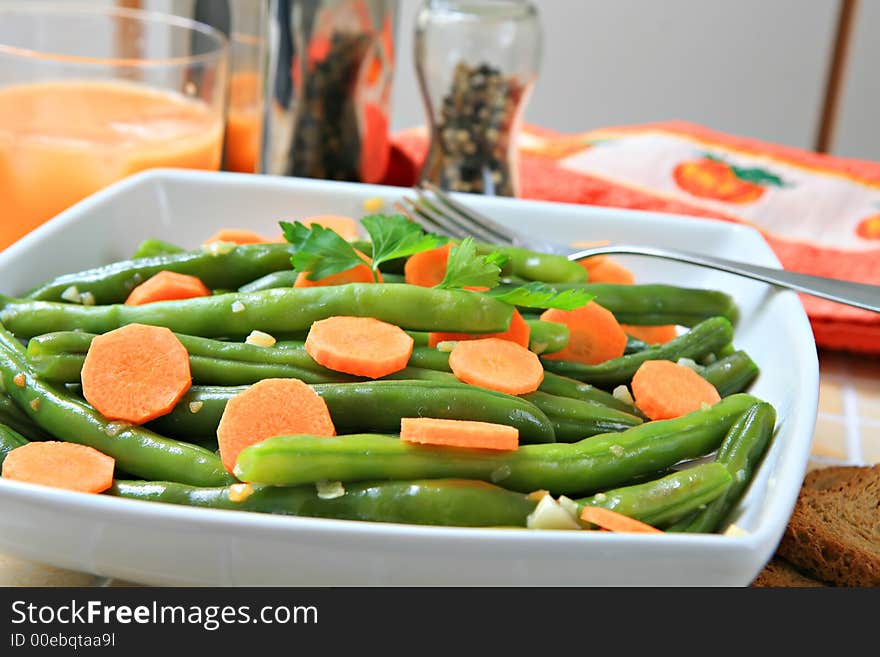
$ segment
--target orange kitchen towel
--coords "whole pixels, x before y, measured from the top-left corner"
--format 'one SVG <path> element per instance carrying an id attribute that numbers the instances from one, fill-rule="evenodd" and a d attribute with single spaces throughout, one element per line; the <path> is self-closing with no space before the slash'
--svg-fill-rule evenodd
<path id="1" fill-rule="evenodd" d="M 563 134 L 532 126 L 524 128 L 518 143 L 521 194 L 523 198 L 656 211 L 746 223 L 761 231 L 787 270 L 880 285 L 880 163 L 840 158 L 748 138 L 734 136 L 684 122 L 668 122 L 599 129 L 577 134 Z M 801 294 L 818 346 L 880 355 L 880 315 Z M 427 132 L 421 127 L 396 134 L 391 165 L 386 181 L 390 184 L 413 185 L 427 146 Z"/>

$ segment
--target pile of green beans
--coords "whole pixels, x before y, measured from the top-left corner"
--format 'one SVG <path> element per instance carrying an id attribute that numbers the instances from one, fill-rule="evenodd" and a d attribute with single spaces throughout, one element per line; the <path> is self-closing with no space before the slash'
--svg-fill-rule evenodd
<path id="1" fill-rule="evenodd" d="M 11 451 L 34 440 L 62 440 L 90 446 L 116 459 L 117 477 L 108 496 L 219 509 L 350 520 L 472 527 L 532 527 L 541 494 L 566 497 L 573 518 L 588 505 L 615 510 L 669 532 L 718 532 L 736 510 L 771 443 L 777 417 L 773 407 L 746 392 L 760 372 L 754 360 L 733 345 L 738 310 L 725 292 L 663 285 L 618 285 L 587 282 L 586 269 L 561 257 L 506 246 L 505 285 L 538 280 L 559 289 L 584 289 L 626 325 L 679 325 L 689 329 L 665 345 L 651 345 L 630 337 L 623 356 L 593 366 L 553 358 L 572 338 L 566 325 L 543 321 L 529 307 L 520 309 L 530 329 L 530 349 L 541 357 L 545 376 L 536 392 L 515 396 L 465 384 L 452 374 L 447 348 L 428 347 L 429 332 L 496 333 L 507 329 L 515 307 L 484 294 L 405 285 L 402 259 L 383 265 L 384 283 L 296 288 L 289 244 L 227 245 L 188 251 L 162 240 L 145 240 L 130 259 L 55 278 L 18 297 L 0 296 L 0 465 Z M 193 386 L 170 412 L 141 426 L 107 420 L 82 397 L 80 382 L 84 360 L 95 337 L 133 322 L 170 328 L 189 354 Z M 278 377 L 304 380 L 326 402 L 337 436 L 280 435 L 243 449 L 232 474 L 223 467 L 217 451 L 217 429 L 228 401 L 257 381 Z M 303 342 L 313 321 L 337 315 L 373 317 L 402 327 L 413 337 L 415 346 L 406 368 L 375 380 L 330 370 L 311 359 Z M 618 387 L 628 385 L 642 362 L 684 359 L 719 391 L 722 401 L 673 420 L 649 421 Z M 518 429 L 520 448 L 510 451 L 417 445 L 398 439 L 401 420 L 408 417 L 448 418 L 504 424 Z M 215 294 L 206 297 L 128 306 L 124 302 L 135 285 L 163 269 L 199 277 Z M 243 341 L 253 330 L 268 333 L 278 340 L 270 347 Z M 499 248 L 480 243 L 482 254 Z M 369 255 L 370 243 L 355 245 Z"/>

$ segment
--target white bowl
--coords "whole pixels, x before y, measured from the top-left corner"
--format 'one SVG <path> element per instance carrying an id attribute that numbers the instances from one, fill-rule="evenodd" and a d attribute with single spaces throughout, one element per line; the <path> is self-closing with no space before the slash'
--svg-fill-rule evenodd
<path id="1" fill-rule="evenodd" d="M 739 586 L 749 584 L 773 553 L 788 520 L 806 468 L 817 408 L 818 366 L 813 335 L 797 295 L 720 272 L 658 260 L 622 258 L 641 281 L 720 289 L 732 294 L 741 309 L 735 344 L 749 352 L 763 370 L 750 392 L 777 407 L 779 433 L 733 519 L 744 535 L 633 535 L 609 533 L 429 527 L 275 516 L 253 513 L 199 509 L 75 493 L 0 479 L 0 551 L 40 562 L 148 584 L 169 585 L 468 585 Z M 0 292 L 18 294 L 52 276 L 127 257 L 142 239 L 154 237 L 193 247 L 220 227 L 246 227 L 274 236 L 279 218 L 334 213 L 361 216 L 365 199 L 379 196 L 391 202 L 407 191 L 399 188 L 262 176 L 157 170 L 133 176 L 83 201 L 0 253 Z M 777 267 L 779 262 L 756 230 L 725 222 L 611 209 L 473 196 L 461 197 L 475 208 L 539 237 L 563 241 L 605 239 L 686 248 L 728 258 Z"/>

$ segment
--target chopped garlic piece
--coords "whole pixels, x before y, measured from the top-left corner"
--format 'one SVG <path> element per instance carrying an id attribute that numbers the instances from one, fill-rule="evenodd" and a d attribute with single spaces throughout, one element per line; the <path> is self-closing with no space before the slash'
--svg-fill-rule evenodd
<path id="1" fill-rule="evenodd" d="M 188 405 L 190 412 L 194 414 L 199 412 L 202 408 L 204 406 L 204 402 L 200 401 L 196 401 L 194 402 L 190 402 Z"/>
<path id="2" fill-rule="evenodd" d="M 246 339 L 245 342 L 252 345 L 264 347 L 273 347 L 277 340 L 270 334 L 257 330 L 253 330 Z"/>
<path id="3" fill-rule="evenodd" d="M 228 254 L 238 246 L 233 242 L 217 241 L 202 245 L 202 250 L 210 255 L 215 256 Z"/>
<path id="4" fill-rule="evenodd" d="M 579 516 L 578 509 L 578 505 L 575 501 L 570 498 L 566 496 L 562 495 L 557 500 L 558 504 L 570 514 L 575 521 L 577 521 Z"/>
<path id="5" fill-rule="evenodd" d="M 77 287 L 75 286 L 70 286 L 63 291 L 60 296 L 63 299 L 75 303 L 81 303 L 81 297 Z"/>
<path id="6" fill-rule="evenodd" d="M 96 300 L 94 296 L 91 292 L 85 292 L 80 295 L 80 302 L 84 305 L 89 306 L 93 306 L 96 304 Z"/>
<path id="7" fill-rule="evenodd" d="M 612 393 L 614 397 L 620 401 L 633 405 L 635 403 L 633 398 L 629 390 L 626 385 L 622 384 L 614 388 Z"/>
<path id="8" fill-rule="evenodd" d="M 454 348 L 458 341 L 442 341 L 437 344 L 436 349 L 441 352 L 450 353 Z"/>
<path id="9" fill-rule="evenodd" d="M 723 533 L 724 535 L 729 536 L 744 536 L 749 535 L 749 532 L 735 524 L 732 523 Z"/>
<path id="10" fill-rule="evenodd" d="M 232 312 L 235 313 L 243 312 L 246 308 L 244 304 L 237 300 L 232 303 L 231 308 Z"/>
<path id="11" fill-rule="evenodd" d="M 385 204 L 385 200 L 381 197 L 372 197 L 365 200 L 364 201 L 362 206 L 364 210 L 369 213 L 377 212 L 383 208 Z"/>
<path id="12" fill-rule="evenodd" d="M 511 472 L 509 465 L 503 465 L 493 470 L 490 474 L 490 479 L 492 483 L 497 483 L 504 480 L 510 476 Z"/>
<path id="13" fill-rule="evenodd" d="M 29 404 L 34 411 L 38 411 L 40 406 L 40 398 L 36 398 L 32 400 Z"/>
<path id="14" fill-rule="evenodd" d="M 345 489 L 341 481 L 334 481 L 330 482 L 326 481 L 316 482 L 316 486 L 318 497 L 322 499 L 332 499 L 340 497 L 345 494 Z"/>
<path id="15" fill-rule="evenodd" d="M 531 351 L 537 355 L 544 353 L 549 345 L 544 342 L 535 342 L 531 343 L 529 347 Z"/>
<path id="16" fill-rule="evenodd" d="M 18 373 L 13 377 L 13 381 L 16 386 L 23 388 L 26 384 L 26 379 L 24 373 Z"/>
<path id="17" fill-rule="evenodd" d="M 608 499 L 606 494 L 599 492 L 601 493 L 596 493 L 594 496 L 594 500 L 597 502 L 604 502 Z"/>
<path id="18" fill-rule="evenodd" d="M 614 456 L 619 457 L 623 456 L 625 450 L 623 446 L 618 444 L 614 444 L 609 447 L 609 450 Z"/>
<path id="19" fill-rule="evenodd" d="M 551 495 L 546 495 L 540 501 L 533 512 L 527 518 L 527 527 L 530 529 L 544 529 L 573 530 L 580 529 L 580 526 L 566 509 L 561 506 Z"/>
<path id="20" fill-rule="evenodd" d="M 699 373 L 700 366 L 693 359 L 682 357 L 677 360 L 677 364 L 681 366 L 687 367 Z"/>
<path id="21" fill-rule="evenodd" d="M 251 484 L 243 483 L 229 485 L 229 491 L 228 495 L 230 502 L 239 503 L 244 501 L 254 493 L 254 489 Z"/>
<path id="22" fill-rule="evenodd" d="M 112 437 L 117 435 L 121 431 L 131 426 L 128 422 L 110 422 L 105 426 L 104 431 L 107 435 Z"/>

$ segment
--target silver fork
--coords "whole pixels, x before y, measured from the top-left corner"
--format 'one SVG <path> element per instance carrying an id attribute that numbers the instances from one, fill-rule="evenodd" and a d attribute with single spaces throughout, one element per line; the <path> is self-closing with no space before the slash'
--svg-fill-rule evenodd
<path id="1" fill-rule="evenodd" d="M 764 282 L 782 288 L 789 289 L 874 312 L 880 312 L 880 286 L 852 282 L 792 272 L 683 251 L 651 246 L 621 244 L 601 246 L 578 250 L 563 245 L 530 238 L 516 232 L 460 202 L 431 183 L 423 183 L 421 187 L 413 188 L 417 198 L 403 197 L 403 205 L 396 206 L 429 231 L 443 233 L 455 238 L 471 236 L 480 241 L 518 246 L 532 250 L 562 255 L 573 261 L 606 254 L 636 255 L 672 260 L 714 269 Z"/>

